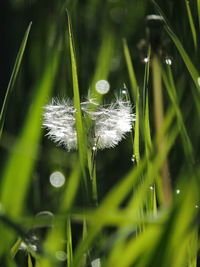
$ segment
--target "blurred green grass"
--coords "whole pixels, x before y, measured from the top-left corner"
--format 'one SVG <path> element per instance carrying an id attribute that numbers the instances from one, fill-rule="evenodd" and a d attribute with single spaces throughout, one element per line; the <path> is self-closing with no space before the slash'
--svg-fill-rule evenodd
<path id="1" fill-rule="evenodd" d="M 33 23 L 16 81 L 12 85 L 13 89 L 7 100 L 7 109 L 5 115 L 5 122 L 0 143 L 1 156 L 0 207 L 0 266 L 91 266 L 94 260 L 101 259 L 101 266 L 176 267 L 198 267 L 199 243 L 198 235 L 199 219 L 200 136 L 199 123 L 200 114 L 199 77 L 199 1 L 155 1 L 140 0 L 132 1 L 111 0 L 103 1 L 52 1 L 46 5 L 45 1 L 3 1 L 1 11 L 5 20 L 1 53 L 2 62 L 7 66 L 0 74 L 4 79 L 2 85 L 8 83 L 13 68 L 12 63 L 20 46 L 20 42 L 27 26 L 27 20 Z M 125 83 L 136 113 L 137 122 L 134 127 L 132 136 L 128 136 L 116 148 L 97 152 L 95 164 L 99 206 L 87 201 L 84 186 L 91 195 L 91 161 L 90 154 L 87 150 L 80 106 L 80 100 L 85 100 L 89 93 L 99 101 L 109 103 L 118 92 L 124 88 Z M 57 147 L 45 137 L 45 133 L 42 129 L 42 108 L 53 96 L 73 98 L 77 110 L 76 121 L 78 137 L 79 152 L 67 152 L 61 147 Z M 161 35 L 162 45 L 160 56 L 165 113 L 162 131 L 157 136 L 154 128 L 152 83 L 151 52 L 148 63 L 143 62 L 150 52 L 145 23 L 145 15 L 160 12 L 165 19 L 165 26 Z M 170 207 L 163 204 L 163 186 L 159 171 L 167 157 L 169 161 L 173 198 Z M 53 188 L 49 182 L 49 175 L 57 170 L 65 174 L 66 184 L 60 188 Z M 95 83 L 101 79 L 107 79 L 112 87 L 106 96 L 99 95 L 95 90 Z M 166 141 L 162 151 L 157 152 L 157 142 L 164 137 Z M 49 211 L 52 216 L 46 218 L 35 216 L 42 211 Z M 2 104 L 5 98 L 6 86 L 2 86 Z M 66 15 L 66 7 L 71 17 L 72 29 Z M 22 238 L 25 245 L 23 250 L 18 239 Z M 166 59 L 171 59 L 172 65 L 166 64 Z M 136 156 L 136 161 L 132 162 L 132 156 Z"/>

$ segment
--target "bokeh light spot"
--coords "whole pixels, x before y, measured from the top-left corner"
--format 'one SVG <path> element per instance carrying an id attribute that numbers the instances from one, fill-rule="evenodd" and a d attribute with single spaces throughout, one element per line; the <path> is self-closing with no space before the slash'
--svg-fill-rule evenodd
<path id="1" fill-rule="evenodd" d="M 108 81 L 104 80 L 100 80 L 96 83 L 95 87 L 97 92 L 101 94 L 105 94 L 108 93 L 108 92 L 110 88 L 110 83 L 109 85 Z"/>
<path id="2" fill-rule="evenodd" d="M 50 176 L 50 182 L 52 186 L 58 188 L 63 186 L 65 182 L 65 178 L 63 174 L 61 172 L 55 171 L 57 172 L 53 172 Z"/>

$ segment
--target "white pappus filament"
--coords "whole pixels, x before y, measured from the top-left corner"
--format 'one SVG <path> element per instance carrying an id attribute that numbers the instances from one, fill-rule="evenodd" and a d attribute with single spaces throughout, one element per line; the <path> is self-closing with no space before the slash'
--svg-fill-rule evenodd
<path id="1" fill-rule="evenodd" d="M 110 148 L 115 146 L 125 137 L 126 133 L 130 132 L 132 128 L 133 121 L 135 121 L 135 116 L 132 112 L 132 107 L 129 101 L 123 100 L 119 98 L 115 102 L 108 105 L 98 105 L 94 110 L 88 109 L 86 104 L 91 102 L 81 102 L 82 112 L 91 118 L 93 124 L 92 128 L 94 132 L 92 134 L 88 139 L 89 139 L 88 143 L 97 147 L 97 149 L 101 149 Z M 63 145 L 68 151 L 72 150 L 77 149 L 77 137 L 75 123 L 75 113 L 76 111 L 72 103 L 68 100 L 63 100 L 53 99 L 50 104 L 44 107 L 44 118 L 43 125 L 48 131 L 47 136 L 59 145 Z"/>

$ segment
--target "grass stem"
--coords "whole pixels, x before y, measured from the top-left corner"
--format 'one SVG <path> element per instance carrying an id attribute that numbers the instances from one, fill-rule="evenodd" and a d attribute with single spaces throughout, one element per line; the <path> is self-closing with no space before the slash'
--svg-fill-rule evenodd
<path id="1" fill-rule="evenodd" d="M 154 54 L 153 54 L 152 61 L 153 81 L 154 106 L 154 113 L 155 125 L 156 135 L 159 136 L 160 133 L 163 125 L 164 119 L 163 97 L 162 92 L 161 71 L 158 55 Z M 161 168 L 161 175 L 163 187 L 164 199 L 164 204 L 168 205 L 171 203 L 172 195 L 169 170 L 168 160 L 166 159 Z M 162 150 L 165 145 L 165 139 L 163 136 L 162 139 L 158 137 L 157 149 L 157 153 L 159 154 Z"/>

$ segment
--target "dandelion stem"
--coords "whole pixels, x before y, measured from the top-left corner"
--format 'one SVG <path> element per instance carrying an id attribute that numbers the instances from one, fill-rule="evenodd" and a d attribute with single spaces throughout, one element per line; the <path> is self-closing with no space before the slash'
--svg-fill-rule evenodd
<path id="1" fill-rule="evenodd" d="M 155 126 L 157 137 L 160 135 L 163 124 L 164 119 L 163 102 L 162 90 L 161 73 L 160 65 L 158 56 L 154 52 L 152 60 L 153 80 L 154 105 L 154 110 Z M 164 199 L 164 204 L 169 205 L 171 201 L 172 195 L 172 194 L 169 171 L 169 167 L 167 159 L 166 159 L 161 169 L 161 174 L 163 187 Z M 157 147 L 158 151 L 156 152 L 160 153 L 163 149 L 165 146 L 165 138 L 163 137 L 158 139 Z"/>

